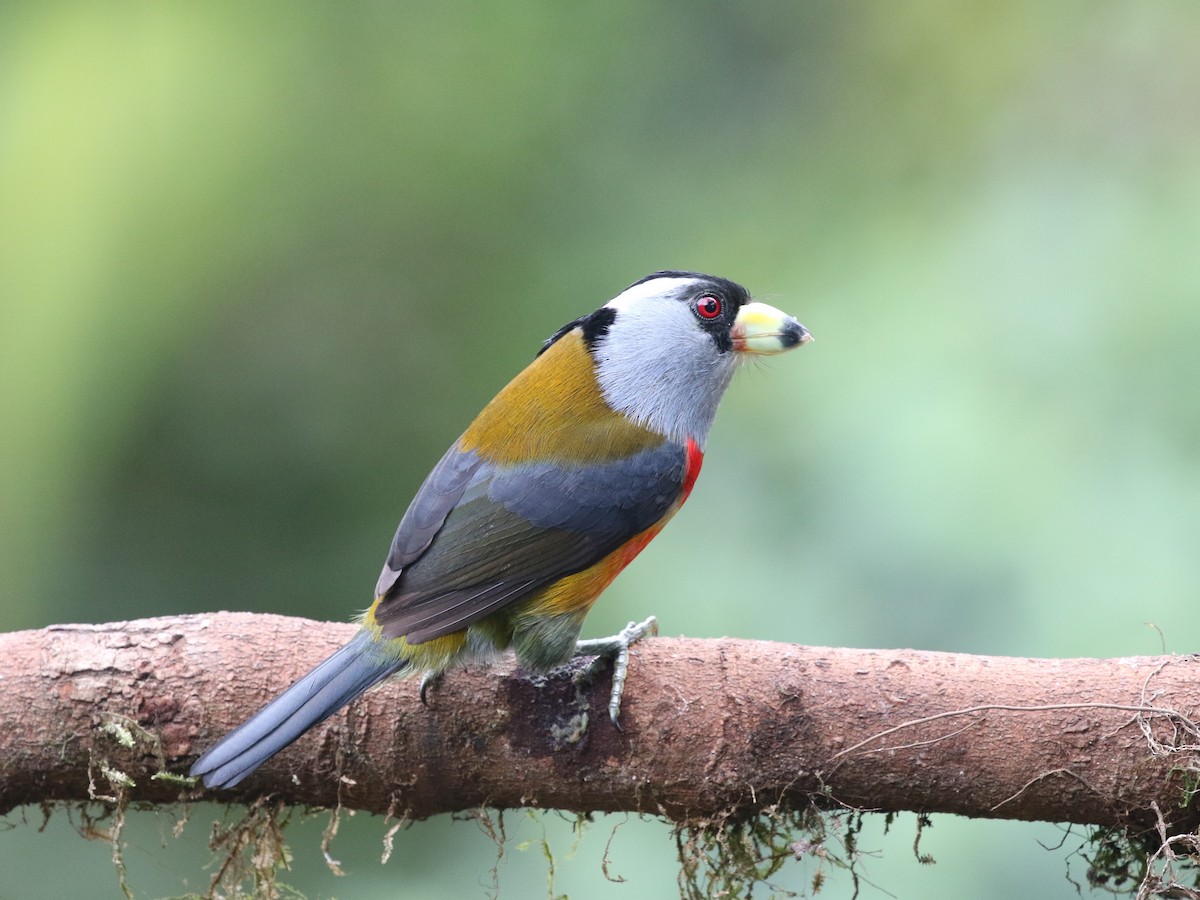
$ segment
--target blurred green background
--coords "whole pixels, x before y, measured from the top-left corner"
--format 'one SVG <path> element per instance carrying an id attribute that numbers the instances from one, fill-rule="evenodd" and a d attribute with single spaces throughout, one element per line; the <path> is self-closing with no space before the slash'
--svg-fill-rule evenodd
<path id="1" fill-rule="evenodd" d="M 396 522 L 428 467 L 554 329 L 656 268 L 692 268 L 732 277 L 802 320 L 819 339 L 800 353 L 742 373 L 726 400 L 689 508 L 596 607 L 584 634 L 600 635 L 653 611 L 668 634 L 1054 657 L 1147 654 L 1177 652 L 1200 650 L 1195 552 L 1200 529 L 1200 110 L 1200 7 L 1192 3 L 968 2 L 559 3 L 515 0 L 506 3 L 188 4 L 3 4 L 0 16 L 0 621 L 4 630 L 222 609 L 273 611 L 343 621 L 365 605 Z M 1057 826 L 937 819 L 921 844 L 939 863 L 921 867 L 912 857 L 912 816 L 883 836 L 877 824 L 862 838 L 867 878 L 895 896 L 1074 897 L 1083 871 Z M 496 849 L 475 825 L 437 819 L 400 833 L 392 861 L 379 865 L 384 823 L 361 815 L 344 825 L 333 849 L 350 874 L 334 879 L 320 858 L 321 822 L 293 831 L 294 883 L 311 897 L 483 896 Z M 556 889 L 576 898 L 671 896 L 677 870 L 664 825 L 602 818 L 578 845 L 560 817 L 509 814 L 513 839 L 497 871 L 502 896 L 545 896 L 544 832 L 558 856 Z M 15 814 L 0 839 L 4 897 L 118 896 L 108 846 L 79 838 L 61 813 L 42 834 Z M 204 842 L 216 807 L 198 807 L 180 840 L 167 813 L 131 823 L 127 859 L 138 897 L 206 887 Z M 795 865 L 777 883 L 803 891 L 813 869 Z M 627 883 L 606 882 L 599 863 L 614 824 L 610 868 Z M 848 896 L 850 883 L 832 872 L 826 895 Z"/>

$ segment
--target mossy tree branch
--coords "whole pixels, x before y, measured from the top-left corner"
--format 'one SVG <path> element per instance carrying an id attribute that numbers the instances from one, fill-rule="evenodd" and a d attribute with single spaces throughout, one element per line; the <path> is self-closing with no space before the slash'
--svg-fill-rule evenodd
<path id="1" fill-rule="evenodd" d="M 635 645 L 619 732 L 604 715 L 609 679 L 578 688 L 567 674 L 531 679 L 504 666 L 451 673 L 421 706 L 414 682 L 394 681 L 374 690 L 273 759 L 242 785 L 215 798 L 243 802 L 266 792 L 288 803 L 353 808 L 415 818 L 483 806 L 648 812 L 684 822 L 818 804 L 888 811 L 950 812 L 968 816 L 1155 827 L 1158 807 L 1172 830 L 1194 829 L 1198 818 L 1190 801 L 1200 769 L 1200 659 L 1193 657 L 1038 660 L 924 652 L 828 649 L 758 641 L 654 638 Z M 184 773 L 195 755 L 347 639 L 355 627 L 276 616 L 222 613 L 98 625 L 71 625 L 0 635 L 0 699 L 9 727 L 0 731 L 0 812 L 28 803 L 83 800 L 120 789 L 132 801 L 172 803 L 205 795 L 158 773 Z"/>

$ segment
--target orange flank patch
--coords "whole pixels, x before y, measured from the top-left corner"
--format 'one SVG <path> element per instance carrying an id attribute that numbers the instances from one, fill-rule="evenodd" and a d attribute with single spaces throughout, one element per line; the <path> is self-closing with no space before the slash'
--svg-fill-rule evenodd
<path id="1" fill-rule="evenodd" d="M 617 556 L 618 564 L 613 577 L 626 567 L 650 542 L 662 529 L 665 524 L 664 520 L 637 535 L 617 550 L 609 559 Z"/>
<path id="2" fill-rule="evenodd" d="M 528 614 L 532 616 L 574 613 L 585 614 L 600 595 L 620 573 L 650 542 L 663 528 L 678 508 L 679 504 L 675 504 L 656 524 L 636 535 L 599 562 L 584 570 L 567 576 L 544 588 L 529 598 Z"/>

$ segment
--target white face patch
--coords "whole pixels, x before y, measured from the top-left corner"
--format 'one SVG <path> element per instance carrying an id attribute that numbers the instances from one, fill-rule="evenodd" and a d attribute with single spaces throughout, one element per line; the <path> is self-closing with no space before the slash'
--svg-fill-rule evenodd
<path id="1" fill-rule="evenodd" d="M 703 449 L 720 400 L 739 362 L 738 353 L 720 351 L 712 336 L 702 328 L 689 303 L 682 298 L 690 286 L 703 283 L 703 279 L 668 276 L 634 285 L 605 305 L 618 312 L 607 332 L 593 347 L 598 379 L 608 405 L 639 423 L 682 444 L 692 438 Z"/>
<path id="2" fill-rule="evenodd" d="M 686 287 L 697 283 L 699 279 L 684 277 L 661 277 L 637 284 L 629 288 L 608 302 L 605 306 L 619 310 L 630 308 L 651 298 L 674 294 Z"/>

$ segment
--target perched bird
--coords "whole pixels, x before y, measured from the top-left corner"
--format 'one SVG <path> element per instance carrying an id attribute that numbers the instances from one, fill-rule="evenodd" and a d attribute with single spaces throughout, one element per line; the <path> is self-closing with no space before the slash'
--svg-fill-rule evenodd
<path id="1" fill-rule="evenodd" d="M 352 640 L 200 757 L 190 771 L 211 788 L 233 787 L 274 754 L 382 679 L 402 671 L 426 676 L 437 677 L 450 666 L 512 647 L 523 666 L 550 670 L 575 656 L 582 622 L 597 597 L 673 516 L 693 489 L 718 404 L 742 358 L 787 351 L 812 339 L 796 319 L 752 299 L 743 287 L 720 277 L 666 270 L 639 280 L 599 309 L 565 325 L 546 342 L 534 360 L 489 403 L 431 471 L 400 522 L 360 631 Z M 629 643 L 654 625 L 652 619 L 608 641 L 578 643 L 579 651 L 618 655 L 610 713 L 616 721 Z"/>

